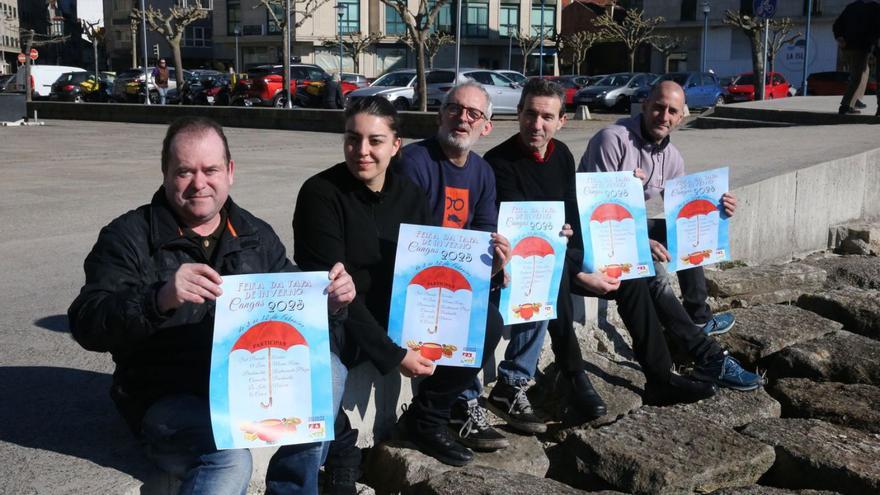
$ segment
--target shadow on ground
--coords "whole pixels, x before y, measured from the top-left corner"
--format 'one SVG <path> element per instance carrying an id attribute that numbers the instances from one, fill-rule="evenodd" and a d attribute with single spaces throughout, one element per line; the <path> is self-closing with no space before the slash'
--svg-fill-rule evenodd
<path id="1" fill-rule="evenodd" d="M 62 333 L 68 333 L 70 332 L 67 314 L 57 314 L 40 318 L 34 321 L 34 325 L 49 330 Z"/>

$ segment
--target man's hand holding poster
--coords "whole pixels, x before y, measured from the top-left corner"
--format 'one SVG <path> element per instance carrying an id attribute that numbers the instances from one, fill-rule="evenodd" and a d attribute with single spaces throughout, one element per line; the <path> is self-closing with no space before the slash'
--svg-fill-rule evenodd
<path id="1" fill-rule="evenodd" d="M 671 272 L 711 264 L 731 259 L 728 232 L 728 216 L 724 213 L 721 199 L 723 194 L 728 191 L 728 168 L 724 167 L 681 177 L 667 181 L 664 196 L 664 205 L 667 234 L 667 248 L 672 258 L 667 268 Z"/>

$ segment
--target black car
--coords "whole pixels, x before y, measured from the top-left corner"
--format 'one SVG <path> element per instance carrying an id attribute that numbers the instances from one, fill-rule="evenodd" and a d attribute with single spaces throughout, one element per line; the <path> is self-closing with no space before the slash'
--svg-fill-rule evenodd
<path id="1" fill-rule="evenodd" d="M 96 89 L 94 75 L 88 72 L 65 72 L 52 84 L 49 97 L 53 100 L 75 102 L 81 102 L 85 101 L 85 94 Z"/>
<path id="2" fill-rule="evenodd" d="M 215 70 L 197 69 L 188 72 L 189 76 L 184 82 L 183 88 L 180 92 L 180 98 L 183 104 L 190 105 L 205 105 L 214 104 L 213 95 L 209 95 L 209 90 L 217 85 L 224 85 L 228 83 L 228 75 Z"/>

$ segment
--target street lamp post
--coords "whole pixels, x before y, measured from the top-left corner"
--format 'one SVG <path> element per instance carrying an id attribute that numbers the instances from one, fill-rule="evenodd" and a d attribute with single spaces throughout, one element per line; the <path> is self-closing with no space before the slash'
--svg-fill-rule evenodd
<path id="1" fill-rule="evenodd" d="M 512 40 L 513 36 L 512 32 L 509 32 L 509 37 L 508 58 L 508 70 L 511 70 L 512 56 Z"/>
<path id="2" fill-rule="evenodd" d="M 461 27 L 462 5 L 462 0 L 456 0 L 456 32 L 455 37 L 456 41 L 455 44 L 456 48 L 455 49 L 454 59 L 455 77 L 454 83 L 457 85 L 460 71 L 460 65 L 461 35 Z"/>
<path id="3" fill-rule="evenodd" d="M 239 45 L 240 28 L 237 24 L 233 31 L 234 36 L 235 40 L 235 72 L 241 72 L 241 67 Z"/>
<path id="4" fill-rule="evenodd" d="M 701 63 L 701 72 L 706 72 L 708 61 L 708 55 L 707 51 L 708 47 L 708 21 L 711 8 L 708 0 L 704 0 L 702 4 L 702 10 L 704 18 L 704 22 L 702 38 Z"/>
<path id="5" fill-rule="evenodd" d="M 539 77 L 543 77 L 544 53 L 544 18 L 545 0 L 541 0 L 540 26 L 539 41 Z"/>
<path id="6" fill-rule="evenodd" d="M 337 9 L 338 22 L 338 26 L 339 60 L 339 76 L 341 81 L 343 69 L 343 56 L 342 33 L 342 20 L 345 13 L 345 6 L 340 3 L 338 3 L 335 8 Z"/>
<path id="7" fill-rule="evenodd" d="M 148 61 L 147 34 L 146 21 L 145 0 L 140 0 L 140 8 L 142 16 L 142 28 L 141 26 L 143 43 L 143 67 L 144 77 L 145 99 L 145 104 L 150 106 L 150 101 L 149 84 L 147 71 Z"/>
<path id="8" fill-rule="evenodd" d="M 809 49 L 811 30 L 811 16 L 813 8 L 813 0 L 808 0 L 806 26 L 806 31 L 804 47 L 804 54 L 802 78 L 802 96 L 808 96 L 807 77 L 808 67 Z"/>

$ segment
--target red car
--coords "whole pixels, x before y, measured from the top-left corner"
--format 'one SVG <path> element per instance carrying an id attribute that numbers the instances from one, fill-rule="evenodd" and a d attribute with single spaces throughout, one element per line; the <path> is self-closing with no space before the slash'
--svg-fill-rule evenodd
<path id="1" fill-rule="evenodd" d="M 575 93 L 580 89 L 588 85 L 589 76 L 573 75 L 564 75 L 562 76 L 543 76 L 544 79 L 555 81 L 565 89 L 566 99 L 566 105 L 571 108 L 574 105 L 573 100 Z"/>
<path id="2" fill-rule="evenodd" d="M 233 92 L 232 99 L 232 105 L 282 107 L 284 103 L 282 90 L 283 84 L 283 65 L 261 66 L 248 71 L 248 79 L 241 79 Z M 326 80 L 330 77 L 320 66 L 308 64 L 291 64 L 291 75 L 290 88 L 294 96 L 294 104 L 303 107 L 320 107 L 323 102 L 323 94 Z M 344 95 L 358 87 L 354 84 L 342 81 L 341 86 Z"/>
<path id="3" fill-rule="evenodd" d="M 725 96 L 725 102 L 730 103 L 746 101 L 753 101 L 755 98 L 755 77 L 752 72 L 741 74 L 735 78 L 727 88 L 727 93 Z M 788 97 L 790 85 L 780 73 L 770 72 L 767 77 L 765 88 L 766 99 L 771 99 Z"/>

